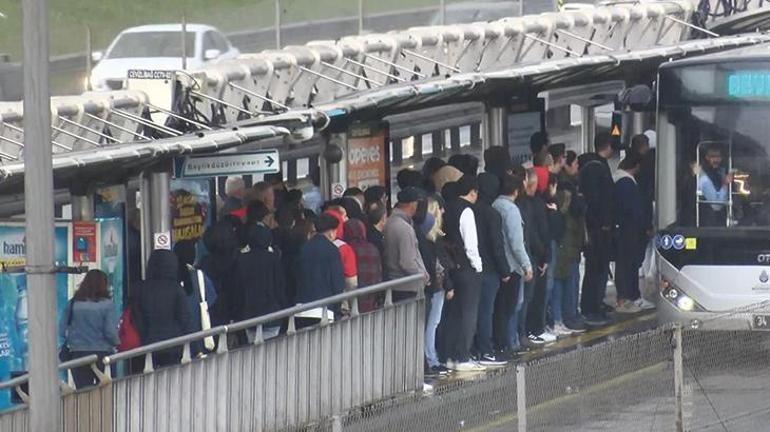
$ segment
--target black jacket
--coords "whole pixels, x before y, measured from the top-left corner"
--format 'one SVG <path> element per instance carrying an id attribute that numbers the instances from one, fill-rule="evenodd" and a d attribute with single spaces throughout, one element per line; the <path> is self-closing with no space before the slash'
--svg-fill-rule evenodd
<path id="1" fill-rule="evenodd" d="M 587 203 L 586 222 L 588 230 L 606 227 L 612 227 L 614 222 L 613 206 L 614 202 L 614 183 L 608 163 L 604 158 L 595 153 L 587 153 L 579 157 L 579 187 Z"/>
<path id="2" fill-rule="evenodd" d="M 302 246 L 300 258 L 300 282 L 297 294 L 297 303 L 308 303 L 342 293 L 345 287 L 341 258 L 336 246 L 321 234 L 317 234 Z"/>
<path id="3" fill-rule="evenodd" d="M 499 194 L 499 179 L 493 174 L 489 172 L 478 175 L 479 197 L 474 209 L 477 225 L 479 245 L 479 253 L 482 259 L 484 272 L 497 272 L 502 278 L 512 273 L 506 258 L 502 234 L 502 217 L 491 205 Z"/>
<path id="4" fill-rule="evenodd" d="M 425 233 L 418 229 L 416 233 L 418 241 L 418 247 L 430 279 L 430 284 L 425 289 L 427 294 L 432 294 L 440 290 L 449 291 L 453 289 L 449 273 L 454 266 L 446 250 L 446 244 L 443 238 L 440 238 L 435 241 L 431 241 L 427 239 Z M 444 270 L 443 276 L 437 271 L 439 263 Z"/>
<path id="5" fill-rule="evenodd" d="M 206 231 L 203 238 L 208 254 L 202 259 L 200 267 L 212 281 L 217 294 L 217 301 L 210 313 L 213 326 L 226 324 L 237 319 L 239 311 L 239 301 L 237 297 L 236 262 L 239 253 L 241 240 L 236 231 L 235 227 L 225 221 L 220 221 Z"/>
<path id="6" fill-rule="evenodd" d="M 149 258 L 145 280 L 135 291 L 133 302 L 133 317 L 137 324 L 142 344 L 148 344 L 184 335 L 191 330 L 190 311 L 186 295 L 178 280 L 178 260 L 173 252 L 166 250 L 154 250 Z"/>
<path id="7" fill-rule="evenodd" d="M 286 287 L 280 254 L 276 251 L 269 250 L 272 240 L 271 230 L 262 225 L 253 225 L 247 228 L 246 237 L 249 248 L 248 253 L 241 253 L 237 259 L 237 283 L 238 297 L 240 301 L 239 320 L 254 318 L 278 311 L 287 304 L 286 298 Z"/>
<path id="8" fill-rule="evenodd" d="M 524 195 L 517 200 L 524 224 L 524 231 L 525 243 L 533 266 L 541 266 L 549 261 L 550 255 L 550 242 L 551 238 L 548 223 L 547 209 L 545 203 L 541 197 L 537 196 L 531 197 Z"/>
<path id="9" fill-rule="evenodd" d="M 447 202 L 444 217 L 444 230 L 446 235 L 447 249 L 450 257 L 459 269 L 471 269 L 472 265 L 466 254 L 464 241 L 460 231 L 460 218 L 465 209 L 472 209 L 472 205 L 467 201 L 459 197 L 455 197 Z"/>

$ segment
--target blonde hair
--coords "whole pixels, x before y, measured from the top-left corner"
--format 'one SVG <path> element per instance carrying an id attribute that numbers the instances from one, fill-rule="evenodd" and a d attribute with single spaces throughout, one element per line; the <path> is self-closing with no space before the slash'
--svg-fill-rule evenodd
<path id="1" fill-rule="evenodd" d="M 434 223 L 433 225 L 426 235 L 426 237 L 429 241 L 434 242 L 445 235 L 442 230 L 443 221 L 442 210 L 440 206 L 438 201 L 434 198 L 429 198 L 428 203 L 427 212 L 434 217 Z"/>

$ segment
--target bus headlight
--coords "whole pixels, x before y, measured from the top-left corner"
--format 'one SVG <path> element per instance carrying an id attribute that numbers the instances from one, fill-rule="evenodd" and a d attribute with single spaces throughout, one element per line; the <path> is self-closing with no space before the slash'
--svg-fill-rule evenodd
<path id="1" fill-rule="evenodd" d="M 681 289 L 677 288 L 670 282 L 664 279 L 663 279 L 660 286 L 661 296 L 678 309 L 685 312 L 700 311 L 704 311 L 706 310 L 693 299 L 684 293 Z"/>

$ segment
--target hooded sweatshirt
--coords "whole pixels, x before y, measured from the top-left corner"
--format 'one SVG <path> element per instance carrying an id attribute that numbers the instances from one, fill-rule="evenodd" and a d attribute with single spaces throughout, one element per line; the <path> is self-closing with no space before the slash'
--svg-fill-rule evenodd
<path id="1" fill-rule="evenodd" d="M 140 335 L 143 344 L 148 344 L 184 335 L 191 330 L 190 313 L 186 296 L 184 290 L 178 281 L 178 260 L 173 252 L 166 250 L 154 250 L 149 258 L 145 280 L 136 291 L 134 299 L 134 316 Z"/>
<path id="2" fill-rule="evenodd" d="M 474 212 L 476 217 L 479 242 L 479 253 L 481 257 L 484 271 L 496 273 L 503 277 L 511 274 L 511 269 L 505 255 L 505 249 L 502 236 L 502 219 L 500 213 L 491 206 L 499 194 L 500 182 L 497 176 L 491 173 L 485 172 L 478 175 L 479 198 L 474 206 Z"/>
<path id="3" fill-rule="evenodd" d="M 324 213 L 334 217 L 339 223 L 337 230 L 337 238 L 334 242 L 334 244 L 338 249 L 340 256 L 343 269 L 344 278 L 355 278 L 357 275 L 357 265 L 355 253 L 352 247 L 343 240 L 344 234 L 344 226 L 345 222 L 342 215 L 338 212 L 334 210 L 328 210 Z"/>
<path id="4" fill-rule="evenodd" d="M 248 252 L 240 254 L 237 259 L 237 288 L 240 301 L 239 320 L 254 318 L 272 313 L 280 310 L 282 305 L 286 304 L 286 289 L 285 280 L 281 263 L 280 254 L 271 250 L 272 233 L 266 226 L 259 224 L 248 226 L 246 233 L 246 240 L 249 246 Z M 274 327 L 281 323 L 272 323 Z"/>
<path id="5" fill-rule="evenodd" d="M 351 246 L 354 251 L 357 265 L 358 287 L 364 287 L 376 284 L 382 281 L 382 260 L 378 249 L 371 243 L 367 241 L 365 224 L 357 219 L 351 219 L 344 223 L 344 240 Z"/>

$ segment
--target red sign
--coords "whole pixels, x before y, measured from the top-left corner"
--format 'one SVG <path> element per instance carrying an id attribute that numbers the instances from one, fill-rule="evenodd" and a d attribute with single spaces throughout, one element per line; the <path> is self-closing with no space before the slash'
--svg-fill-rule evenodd
<path id="1" fill-rule="evenodd" d="M 97 226 L 95 222 L 89 222 L 77 221 L 73 223 L 72 233 L 73 249 L 73 259 L 75 263 L 93 262 L 97 261 L 97 244 L 96 240 Z"/>
<path id="2" fill-rule="evenodd" d="M 353 125 L 348 132 L 347 143 L 347 181 L 348 187 L 357 187 L 363 189 L 373 185 L 387 186 L 388 155 L 386 150 L 387 136 L 387 125 L 382 123 L 366 124 Z"/>

